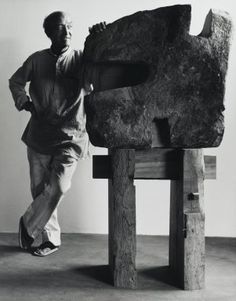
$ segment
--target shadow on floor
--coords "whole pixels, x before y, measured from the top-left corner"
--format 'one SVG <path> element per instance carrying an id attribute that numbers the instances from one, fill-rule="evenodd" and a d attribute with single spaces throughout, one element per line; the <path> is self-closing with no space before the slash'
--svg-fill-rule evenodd
<path id="1" fill-rule="evenodd" d="M 31 253 L 31 254 L 35 251 L 37 247 L 33 247 L 28 251 L 19 247 L 20 246 L 11 246 L 7 245 L 9 246 L 0 246 L 0 254 L 1 258 L 11 257 L 11 256 L 15 255 L 19 255 L 24 253 L 27 254 Z"/>
<path id="2" fill-rule="evenodd" d="M 0 251 L 1 257 L 5 257 L 12 256 L 13 253 L 18 253 L 22 251 L 24 252 L 26 252 L 22 250 L 18 247 L 20 246 L 8 245 L 4 245 L 6 246 L 0 246 Z"/>
<path id="3" fill-rule="evenodd" d="M 138 280 L 137 289 L 141 289 L 164 290 L 169 290 L 171 289 L 176 290 L 177 286 L 172 272 L 171 271 L 169 266 L 161 266 L 158 267 L 138 269 Z M 98 266 L 82 266 L 74 270 L 74 272 L 84 276 L 89 279 L 93 282 L 93 280 L 106 284 L 113 287 L 113 283 L 109 266 L 107 265 L 100 265 Z"/>
<path id="4" fill-rule="evenodd" d="M 5 288 L 15 287 L 35 288 L 39 289 L 49 285 L 51 289 L 61 288 L 59 289 L 78 288 L 91 288 L 116 289 L 113 285 L 112 279 L 108 265 L 83 265 L 75 267 L 65 267 L 55 268 L 47 264 L 45 266 L 41 260 L 42 265 L 41 268 L 33 269 L 27 271 L 27 267 L 23 267 L 21 271 L 18 270 L 16 273 L 12 270 L 8 272 L 8 277 L 1 278 L 1 286 Z M 159 290 L 163 291 L 172 290 L 176 290 L 168 267 L 157 267 L 155 268 L 150 268 L 138 270 L 138 281 L 137 290 Z M 13 247 L 10 252 L 15 252 Z"/>
<path id="5" fill-rule="evenodd" d="M 174 278 L 169 266 L 161 266 L 158 267 L 138 269 L 138 278 L 137 289 L 160 290 L 169 290 L 171 289 L 176 290 L 177 286 Z M 82 266 L 78 268 L 74 269 L 74 272 L 79 275 L 90 279 L 91 282 L 95 281 L 105 285 L 113 286 L 113 282 L 109 265 L 99 265 L 97 266 Z"/>
<path id="6" fill-rule="evenodd" d="M 96 266 L 82 266 L 78 268 L 74 269 L 74 272 L 92 279 L 109 285 L 113 285 L 113 283 L 110 270 L 109 265 L 98 265 Z"/>
<path id="7" fill-rule="evenodd" d="M 73 267 L 60 267 L 51 265 L 43 259 L 39 259 L 41 263 L 41 267 L 36 267 L 36 269 L 30 268 L 29 269 L 28 264 L 23 265 L 21 271 L 17 268 L 16 272 L 12 266 L 7 272 L 7 278 L 0 274 L 1 287 L 7 289 L 24 287 L 26 289 L 31 288 L 42 289 L 46 287 L 50 286 L 50 289 L 57 289 L 89 288 L 93 289 L 100 288 L 106 289 L 107 288 L 113 288 L 109 271 L 108 265 L 85 266 Z"/>
<path id="8" fill-rule="evenodd" d="M 166 290 L 170 290 L 172 287 L 174 291 L 177 288 L 176 281 L 174 278 L 173 274 L 169 266 L 157 266 L 159 267 L 155 267 L 143 268 L 138 270 L 138 287 L 141 289 L 155 289 L 162 290 L 160 289 Z"/>

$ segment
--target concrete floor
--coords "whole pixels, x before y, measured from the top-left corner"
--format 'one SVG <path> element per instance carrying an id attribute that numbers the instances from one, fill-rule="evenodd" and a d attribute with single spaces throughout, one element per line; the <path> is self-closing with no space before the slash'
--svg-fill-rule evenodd
<path id="1" fill-rule="evenodd" d="M 20 250 L 17 244 L 17 234 L 0 234 L 0 301 L 11 301 L 57 300 L 78 301 L 112 301 L 125 300 L 129 301 L 136 300 L 141 301 L 168 300 L 217 300 L 221 301 L 236 300 L 236 239 L 212 238 L 206 239 L 206 288 L 199 291 L 183 291 L 171 285 L 168 276 L 168 237 L 138 236 L 137 241 L 137 254 L 138 286 L 137 290 L 115 289 L 110 283 L 107 262 L 107 235 L 64 234 L 62 238 L 63 244 L 58 252 L 46 258 L 35 257 Z"/>

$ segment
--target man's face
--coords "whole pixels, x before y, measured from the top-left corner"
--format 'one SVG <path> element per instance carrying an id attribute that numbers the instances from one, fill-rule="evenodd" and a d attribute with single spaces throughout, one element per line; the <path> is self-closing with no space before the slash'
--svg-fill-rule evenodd
<path id="1" fill-rule="evenodd" d="M 50 38 L 52 42 L 53 45 L 64 47 L 69 46 L 71 41 L 72 33 L 72 22 L 69 16 L 65 14 L 63 14 L 57 18 L 54 24 L 52 24 L 52 26 L 50 34 Z"/>

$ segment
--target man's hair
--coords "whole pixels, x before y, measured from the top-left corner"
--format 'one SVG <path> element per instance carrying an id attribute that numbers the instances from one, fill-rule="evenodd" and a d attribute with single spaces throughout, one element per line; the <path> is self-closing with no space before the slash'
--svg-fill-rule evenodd
<path id="1" fill-rule="evenodd" d="M 55 23 L 58 19 L 60 17 L 63 15 L 67 14 L 66 13 L 62 11 L 56 11 L 50 14 L 44 19 L 43 26 L 45 32 L 48 37 L 50 37 L 50 35 L 52 31 L 53 27 L 55 24 Z"/>

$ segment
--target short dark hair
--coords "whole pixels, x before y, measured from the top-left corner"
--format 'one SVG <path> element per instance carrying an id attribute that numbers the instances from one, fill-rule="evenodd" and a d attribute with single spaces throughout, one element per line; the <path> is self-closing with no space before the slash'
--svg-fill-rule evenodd
<path id="1" fill-rule="evenodd" d="M 58 19 L 60 17 L 63 15 L 67 14 L 66 13 L 62 11 L 56 11 L 50 14 L 44 19 L 43 26 L 45 32 L 48 37 L 50 37 L 51 32 L 55 23 Z"/>

